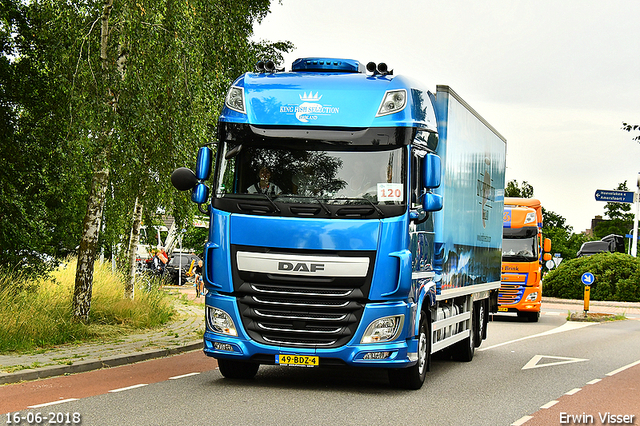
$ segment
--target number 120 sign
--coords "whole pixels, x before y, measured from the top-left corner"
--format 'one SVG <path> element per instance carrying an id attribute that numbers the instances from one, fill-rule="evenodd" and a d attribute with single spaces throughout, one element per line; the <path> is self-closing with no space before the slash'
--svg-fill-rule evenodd
<path id="1" fill-rule="evenodd" d="M 404 197 L 403 190 L 403 184 L 399 183 L 377 183 L 377 197 L 379 202 L 386 201 L 403 201 Z"/>

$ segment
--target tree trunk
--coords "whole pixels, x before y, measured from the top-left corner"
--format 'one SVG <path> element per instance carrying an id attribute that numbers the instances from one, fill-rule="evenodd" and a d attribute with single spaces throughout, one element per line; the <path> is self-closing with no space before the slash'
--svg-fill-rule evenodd
<path id="1" fill-rule="evenodd" d="M 100 162 L 93 174 L 91 193 L 88 202 L 86 214 L 83 221 L 83 230 L 78 255 L 74 294 L 72 309 L 73 317 L 76 321 L 88 322 L 91 302 L 94 266 L 101 221 L 109 174 L 109 170 L 105 162 Z"/>
<path id="2" fill-rule="evenodd" d="M 91 303 L 94 265 L 101 222 L 109 176 L 109 161 L 110 143 L 108 134 L 113 130 L 109 124 L 112 120 L 107 120 L 101 125 L 100 136 L 101 150 L 98 155 L 93 173 L 91 190 L 87 205 L 87 211 L 83 220 L 82 235 L 78 255 L 72 311 L 73 320 L 77 321 L 88 322 Z M 103 0 L 103 7 L 101 19 L 100 59 L 102 64 L 103 78 L 108 79 L 108 56 L 109 22 L 114 0 Z M 114 112 L 117 107 L 117 98 L 109 88 L 106 102 Z"/>
<path id="3" fill-rule="evenodd" d="M 133 222 L 130 237 L 128 251 L 129 259 L 128 263 L 129 267 L 129 272 L 125 288 L 125 297 L 132 299 L 134 298 L 134 288 L 135 282 L 137 249 L 140 239 L 140 232 L 143 209 L 143 205 L 139 202 L 139 198 L 136 198 L 134 206 L 133 217 Z"/>

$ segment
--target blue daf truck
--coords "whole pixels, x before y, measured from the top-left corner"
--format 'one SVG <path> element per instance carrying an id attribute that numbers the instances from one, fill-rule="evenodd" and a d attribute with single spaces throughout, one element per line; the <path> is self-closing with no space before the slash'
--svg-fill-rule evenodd
<path id="1" fill-rule="evenodd" d="M 364 65 L 355 60 L 324 58 L 296 59 L 288 73 L 278 69 L 269 61 L 257 64 L 257 71 L 242 75 L 231 85 L 218 123 L 216 148 L 202 147 L 198 153 L 195 172 L 181 167 L 172 173 L 172 182 L 179 190 L 191 190 L 191 197 L 210 217 L 210 231 L 205 247 L 206 323 L 203 352 L 217 359 L 221 374 L 228 378 L 253 378 L 262 365 L 319 367 L 340 366 L 385 368 L 394 387 L 420 389 L 430 366 L 431 355 L 440 352 L 461 361 L 469 361 L 485 336 L 489 312 L 496 312 L 501 276 L 501 252 L 506 140 L 448 86 L 438 86 L 434 94 L 409 78 L 394 75 L 384 63 Z"/>

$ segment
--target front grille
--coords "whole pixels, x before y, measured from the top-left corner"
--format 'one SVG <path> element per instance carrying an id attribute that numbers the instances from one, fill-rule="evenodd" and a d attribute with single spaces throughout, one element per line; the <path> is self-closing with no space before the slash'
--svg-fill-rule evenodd
<path id="1" fill-rule="evenodd" d="M 239 271 L 234 261 L 234 290 L 244 328 L 252 339 L 265 345 L 307 348 L 330 348 L 342 346 L 349 342 L 357 329 L 368 297 L 374 261 L 374 252 L 331 252 L 330 256 L 366 256 L 370 258 L 369 269 L 366 277 L 324 277 L 320 280 L 303 276 L 280 276 L 271 274 Z M 320 256 L 325 253 L 295 251 L 296 255 Z M 243 246 L 242 251 L 249 251 L 253 249 Z"/>
<path id="2" fill-rule="evenodd" d="M 269 294 L 277 293 L 277 295 L 264 295 L 264 293 L 254 293 L 256 285 L 243 285 L 241 289 L 249 289 L 247 293 L 237 299 L 245 329 L 253 339 L 266 344 L 305 347 L 333 347 L 342 345 L 350 340 L 357 327 L 363 311 L 364 301 L 348 297 L 358 293 L 352 289 L 348 291 L 346 296 L 336 299 L 335 293 L 344 294 L 343 288 L 336 292 L 321 288 L 306 288 L 302 292 L 293 284 L 288 290 L 279 285 L 269 290 Z M 269 286 L 261 285 L 263 291 Z M 307 293 L 302 297 L 301 293 Z"/>
<path id="3" fill-rule="evenodd" d="M 509 284 L 503 282 L 501 285 L 498 296 L 498 301 L 500 305 L 504 305 L 517 304 L 522 298 L 525 291 L 525 285 Z"/>

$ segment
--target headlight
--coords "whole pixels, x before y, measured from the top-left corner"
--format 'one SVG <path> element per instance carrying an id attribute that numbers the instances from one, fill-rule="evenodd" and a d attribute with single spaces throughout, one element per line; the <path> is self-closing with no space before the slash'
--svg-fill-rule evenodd
<path id="1" fill-rule="evenodd" d="M 386 115 L 398 112 L 402 110 L 406 106 L 407 100 L 407 91 L 403 89 L 401 90 L 387 91 L 377 113 L 377 117 Z"/>
<path id="2" fill-rule="evenodd" d="M 395 316 L 385 317 L 377 319 L 369 324 L 361 340 L 361 343 L 379 343 L 391 341 L 395 339 L 401 331 L 404 319 L 404 315 L 399 315 Z"/>
<path id="3" fill-rule="evenodd" d="M 214 332 L 227 335 L 236 336 L 238 335 L 236 327 L 231 317 L 224 311 L 213 307 L 207 306 L 206 314 L 207 324 L 209 329 Z"/>
<path id="4" fill-rule="evenodd" d="M 538 296 L 538 292 L 532 292 L 527 296 L 525 300 L 528 301 L 534 301 L 536 300 Z"/>
<path id="5" fill-rule="evenodd" d="M 225 101 L 225 104 L 231 109 L 241 113 L 246 114 L 244 98 L 244 92 L 242 88 L 234 86 L 230 88 Z"/>
<path id="6" fill-rule="evenodd" d="M 525 224 L 532 223 L 536 223 L 536 213 L 534 212 L 528 212 L 525 219 Z"/>

